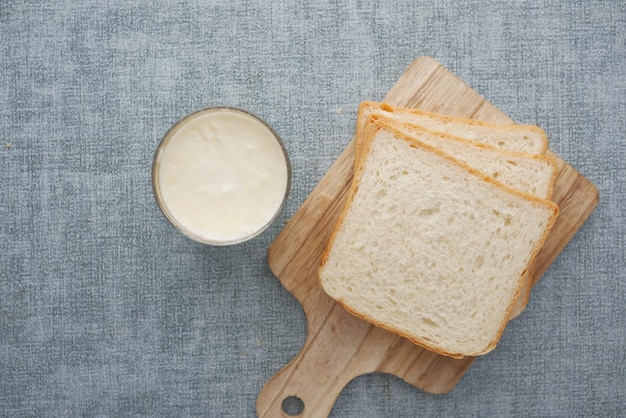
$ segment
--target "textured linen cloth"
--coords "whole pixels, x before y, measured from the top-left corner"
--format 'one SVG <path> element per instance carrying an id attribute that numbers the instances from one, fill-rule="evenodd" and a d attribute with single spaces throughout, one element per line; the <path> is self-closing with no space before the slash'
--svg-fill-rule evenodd
<path id="1" fill-rule="evenodd" d="M 103 416 L 163 416 L 253 417 L 257 394 L 266 381 L 300 350 L 306 335 L 306 321 L 301 307 L 268 270 L 266 256 L 268 246 L 350 140 L 359 101 L 381 99 L 408 65 L 421 54 L 433 56 L 515 120 L 539 125 L 548 132 L 552 149 L 597 185 L 602 196 L 595 212 L 540 281 L 524 314 L 509 325 L 497 350 L 477 360 L 449 395 L 429 395 L 392 376 L 376 374 L 359 377 L 343 389 L 331 413 L 331 417 L 502 416 L 626 416 L 626 210 L 626 7 L 624 1 L 346 1 L 212 1 L 166 0 L 139 1 L 1 0 L 0 5 L 0 417 Z M 257 239 L 238 246 L 217 248 L 197 244 L 178 233 L 160 213 L 151 194 L 151 161 L 158 142 L 173 123 L 190 112 L 213 105 L 239 106 L 262 116 L 280 134 L 289 152 L 293 169 L 293 187 L 279 221 Z"/>

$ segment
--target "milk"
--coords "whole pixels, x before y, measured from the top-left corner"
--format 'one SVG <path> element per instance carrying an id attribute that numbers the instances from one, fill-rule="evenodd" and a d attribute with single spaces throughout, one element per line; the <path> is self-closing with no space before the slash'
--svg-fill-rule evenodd
<path id="1" fill-rule="evenodd" d="M 155 194 L 165 215 L 184 233 L 196 240 L 218 245 L 239 242 L 255 235 L 268 226 L 280 210 L 289 188 L 289 166 L 285 151 L 279 139 L 269 127 L 252 115 L 240 110 L 229 108 L 214 108 L 192 114 L 171 129 L 164 139 L 156 154 L 153 172 Z"/>

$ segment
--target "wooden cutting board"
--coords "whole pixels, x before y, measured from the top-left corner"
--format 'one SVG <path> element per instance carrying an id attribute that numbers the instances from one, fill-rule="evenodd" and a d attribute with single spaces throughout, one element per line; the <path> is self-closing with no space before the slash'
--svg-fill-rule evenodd
<path id="1" fill-rule="evenodd" d="M 437 394 L 449 392 L 473 362 L 474 358 L 454 359 L 432 353 L 415 345 L 409 341 L 354 317 L 326 295 L 318 283 L 317 273 L 320 257 L 341 209 L 351 180 L 354 154 L 354 142 L 352 140 L 269 248 L 268 258 L 270 267 L 279 280 L 300 302 L 307 317 L 308 335 L 303 348 L 295 358 L 267 382 L 258 395 L 257 412 L 260 417 L 274 417 L 290 416 L 282 408 L 283 401 L 290 397 L 298 397 L 305 405 L 301 417 L 327 417 L 340 391 L 356 376 L 373 372 L 384 372 L 393 374 L 422 390 Z M 454 116 L 473 118 L 496 123 L 512 123 L 509 118 L 431 57 L 419 57 L 404 73 L 383 100 L 391 105 L 421 109 Z M 560 207 L 560 215 L 544 247 L 538 256 L 533 285 L 538 280 L 595 208 L 599 197 L 596 187 L 572 167 L 557 157 L 560 165 L 560 172 L 554 188 L 553 199 Z"/>

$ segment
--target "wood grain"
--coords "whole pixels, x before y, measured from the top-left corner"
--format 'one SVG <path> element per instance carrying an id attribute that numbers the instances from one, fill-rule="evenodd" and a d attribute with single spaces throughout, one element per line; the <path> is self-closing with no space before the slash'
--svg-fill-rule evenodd
<path id="1" fill-rule="evenodd" d="M 438 394 L 449 392 L 471 365 L 475 358 L 454 359 L 436 354 L 421 348 L 401 337 L 371 325 L 349 314 L 325 294 L 318 283 L 317 271 L 321 254 L 325 247 L 342 206 L 351 180 L 354 155 L 354 141 L 351 141 L 275 240 L 268 252 L 269 265 L 278 279 L 301 303 L 307 317 L 308 333 L 304 346 L 295 358 L 268 381 L 259 394 L 257 401 L 257 414 L 261 417 L 287 417 L 281 406 L 284 399 L 290 396 L 298 396 L 304 403 L 303 417 L 327 417 L 337 397 L 346 384 L 359 375 L 374 372 L 390 373 L 427 392 Z M 394 106 L 417 108 L 449 115 L 473 118 L 496 123 L 511 123 L 512 120 L 431 57 L 419 57 L 405 72 L 383 100 Z M 559 158 L 560 173 L 554 188 L 553 199 L 560 207 L 561 213 L 548 240 L 537 258 L 533 279 L 534 285 L 589 216 L 599 200 L 596 186 Z"/>

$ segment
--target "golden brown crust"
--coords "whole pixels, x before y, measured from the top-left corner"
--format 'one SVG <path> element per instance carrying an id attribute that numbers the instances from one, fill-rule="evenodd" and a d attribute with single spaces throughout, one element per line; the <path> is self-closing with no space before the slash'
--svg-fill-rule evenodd
<path id="1" fill-rule="evenodd" d="M 362 172 L 364 168 L 362 163 L 354 168 L 353 178 L 343 207 L 337 219 L 335 226 L 332 231 L 328 243 L 321 256 L 320 263 L 321 269 L 325 266 L 329 252 L 334 242 L 336 236 L 347 214 L 347 212 L 358 190 L 358 185 Z M 366 144 L 368 149 L 371 142 L 371 138 Z"/>
<path id="2" fill-rule="evenodd" d="M 535 125 L 501 124 L 494 124 L 473 119 L 447 116 L 416 109 L 395 107 L 383 102 L 364 101 L 360 105 L 357 114 L 357 119 L 355 137 L 355 160 L 359 159 L 361 153 L 360 144 L 364 135 L 365 126 L 367 125 L 367 119 L 366 115 L 373 116 L 372 113 L 378 112 L 399 113 L 405 113 L 425 116 L 448 123 L 455 122 L 492 129 L 501 129 L 509 131 L 514 130 L 534 131 L 539 134 L 542 140 L 542 146 L 540 152 L 536 154 L 531 153 L 531 155 L 544 155 L 548 149 L 548 141 L 546 133 L 542 129 Z M 461 138 L 440 132 L 436 132 L 446 137 L 450 137 L 458 139 L 462 139 L 471 143 L 480 144 L 496 150 L 505 151 L 499 148 L 476 141 Z M 409 125 L 420 126 L 408 122 L 397 122 Z M 379 113 L 377 116 L 390 118 L 391 117 Z"/>
<path id="3" fill-rule="evenodd" d="M 547 199 L 550 200 L 552 199 L 554 188 L 555 183 L 559 173 L 559 168 L 557 163 L 555 159 L 554 158 L 547 155 L 544 156 L 546 156 L 549 163 L 553 168 L 552 172 L 553 172 L 550 182 L 550 186 L 548 192 Z"/>
<path id="4" fill-rule="evenodd" d="M 324 268 L 330 251 L 337 235 L 344 221 L 350 206 L 358 190 L 358 185 L 363 172 L 371 144 L 377 131 L 385 129 L 390 130 L 396 139 L 408 141 L 411 146 L 425 149 L 464 169 L 473 176 L 477 177 L 490 184 L 509 193 L 543 206 L 552 212 L 549 222 L 537 245 L 531 254 L 528 265 L 532 265 L 538 252 L 543 246 L 560 210 L 555 203 L 506 186 L 468 165 L 450 156 L 444 152 L 407 135 L 382 121 L 377 121 L 367 133 L 364 139 L 362 150 L 360 157 L 355 163 L 355 172 L 346 201 L 331 234 L 329 241 L 321 257 L 320 270 Z M 517 287 L 507 309 L 494 340 L 487 345 L 482 351 L 474 353 L 449 353 L 419 339 L 419 337 L 408 335 L 402 331 L 388 325 L 379 323 L 375 320 L 357 313 L 342 300 L 337 301 L 354 315 L 389 331 L 407 338 L 416 344 L 436 353 L 455 358 L 459 358 L 468 355 L 472 356 L 486 354 L 496 346 L 504 330 L 522 290 L 524 284 L 521 276 Z M 324 288 L 322 279 L 319 284 Z"/>
<path id="5" fill-rule="evenodd" d="M 527 305 L 528 301 L 529 290 L 530 282 L 530 277 L 528 271 L 526 271 L 522 280 L 522 286 L 519 293 L 516 297 L 516 301 L 508 320 L 511 320 L 519 316 L 525 309 Z"/>
<path id="6" fill-rule="evenodd" d="M 471 146 L 514 157 L 540 160 L 545 161 L 554 167 L 554 171 L 558 173 L 558 166 L 555 159 L 551 156 L 544 154 L 536 154 L 520 151 L 499 148 L 492 145 L 442 132 L 436 131 L 418 124 L 397 120 L 384 115 L 377 114 L 373 114 L 368 116 L 362 125 L 359 133 L 356 137 L 355 146 L 357 150 L 361 147 L 362 138 L 366 135 L 367 127 L 380 120 L 385 122 L 397 128 L 406 127 L 410 129 L 419 129 L 424 130 L 443 139 L 451 140 L 455 142 L 463 143 Z"/>
<path id="7" fill-rule="evenodd" d="M 454 122 L 464 123 L 469 125 L 495 129 L 502 129 L 512 131 L 529 130 L 539 134 L 542 140 L 542 154 L 546 152 L 548 148 L 548 140 L 545 131 L 536 125 L 518 124 L 495 124 L 480 120 L 458 117 L 448 116 L 422 110 L 410 108 L 396 107 L 384 102 L 363 101 L 359 107 L 359 112 L 368 107 L 394 113 L 406 113 L 418 115 L 424 115 L 447 123 Z"/>

